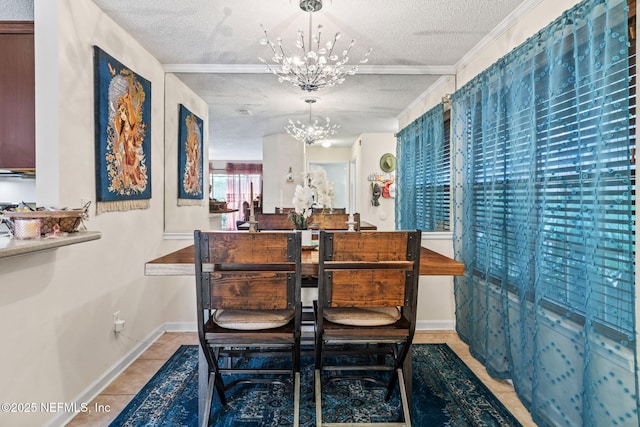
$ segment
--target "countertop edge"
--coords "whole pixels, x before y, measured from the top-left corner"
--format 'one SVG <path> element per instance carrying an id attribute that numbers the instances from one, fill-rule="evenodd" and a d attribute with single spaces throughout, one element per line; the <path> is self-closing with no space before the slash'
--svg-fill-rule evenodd
<path id="1" fill-rule="evenodd" d="M 47 239 L 42 237 L 37 239 L 27 240 L 17 240 L 12 238 L 0 237 L 0 259 L 14 256 L 27 254 L 40 251 L 54 249 L 60 247 L 96 240 L 101 238 L 101 232 L 95 231 L 81 231 L 70 233 L 64 237 L 53 239 Z"/>

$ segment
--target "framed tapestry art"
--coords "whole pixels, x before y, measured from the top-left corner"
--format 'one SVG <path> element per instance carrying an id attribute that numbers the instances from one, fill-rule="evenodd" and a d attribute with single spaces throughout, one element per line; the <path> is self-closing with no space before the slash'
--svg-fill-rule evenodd
<path id="1" fill-rule="evenodd" d="M 95 124 L 96 160 L 96 189 L 97 213 L 148 208 L 150 204 L 151 188 L 151 83 L 128 68 L 96 46 L 94 47 Z"/>
<path id="2" fill-rule="evenodd" d="M 178 145 L 178 206 L 195 205 L 200 205 L 204 197 L 203 166 L 203 121 L 188 110 L 182 103 L 179 108 Z"/>

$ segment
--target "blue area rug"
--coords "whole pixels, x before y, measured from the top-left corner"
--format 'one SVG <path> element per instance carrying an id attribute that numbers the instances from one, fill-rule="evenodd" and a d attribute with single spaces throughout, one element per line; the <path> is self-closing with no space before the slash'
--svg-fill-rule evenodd
<path id="1" fill-rule="evenodd" d="M 413 346 L 412 364 L 413 368 L 412 421 L 413 426 L 449 426 L 453 427 L 474 426 L 519 426 L 521 425 L 446 344 L 418 344 Z M 175 353 L 111 424 L 111 426 L 197 426 L 198 346 L 180 346 Z M 233 388 L 228 395 L 229 405 L 222 408 L 216 394 L 209 426 L 223 427 L 244 426 L 277 426 L 292 425 L 293 409 L 291 389 L 284 386 L 272 385 L 246 385 Z M 323 422 L 366 422 L 401 421 L 403 417 L 398 389 L 387 403 L 383 401 L 384 390 L 368 383 L 349 381 L 336 383 L 323 389 Z M 313 358 L 302 357 L 300 425 L 306 427 L 315 426 L 315 404 L 313 398 Z"/>

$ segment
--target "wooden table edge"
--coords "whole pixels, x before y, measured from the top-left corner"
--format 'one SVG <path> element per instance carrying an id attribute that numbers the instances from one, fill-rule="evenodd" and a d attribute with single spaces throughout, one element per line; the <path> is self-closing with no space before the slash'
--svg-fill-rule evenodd
<path id="1" fill-rule="evenodd" d="M 194 247 L 191 245 L 145 263 L 144 271 L 146 276 L 163 276 L 194 275 L 195 271 L 194 264 Z M 464 265 L 460 262 L 432 250 L 422 247 L 421 250 L 420 275 L 453 276 L 460 276 L 464 274 Z"/>

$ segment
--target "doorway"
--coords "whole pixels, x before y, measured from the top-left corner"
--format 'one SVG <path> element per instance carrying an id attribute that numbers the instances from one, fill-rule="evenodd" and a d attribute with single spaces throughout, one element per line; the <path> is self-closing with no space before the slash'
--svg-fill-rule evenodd
<path id="1" fill-rule="evenodd" d="M 309 168 L 320 168 L 326 170 L 328 181 L 332 183 L 334 187 L 334 191 L 335 195 L 332 208 L 347 208 L 348 206 L 347 201 L 349 176 L 348 173 L 348 162 L 309 162 Z"/>

